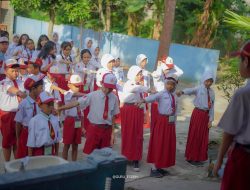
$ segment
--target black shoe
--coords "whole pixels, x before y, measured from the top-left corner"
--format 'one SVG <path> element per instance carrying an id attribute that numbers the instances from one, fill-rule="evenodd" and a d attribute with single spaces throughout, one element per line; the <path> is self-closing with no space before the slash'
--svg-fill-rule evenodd
<path id="1" fill-rule="evenodd" d="M 150 176 L 150 177 L 161 178 L 164 176 L 156 169 L 155 170 L 151 169 Z"/>
<path id="2" fill-rule="evenodd" d="M 167 170 L 161 169 L 157 169 L 158 173 L 159 172 L 164 176 L 170 175 L 170 174 Z"/>
<path id="3" fill-rule="evenodd" d="M 194 166 L 200 167 L 203 166 L 203 163 L 198 161 L 192 161 L 191 160 L 187 161 L 187 162 Z"/>
<path id="4" fill-rule="evenodd" d="M 139 172 L 140 170 L 139 165 L 139 161 L 134 161 L 133 164 L 133 169 L 135 172 Z"/>

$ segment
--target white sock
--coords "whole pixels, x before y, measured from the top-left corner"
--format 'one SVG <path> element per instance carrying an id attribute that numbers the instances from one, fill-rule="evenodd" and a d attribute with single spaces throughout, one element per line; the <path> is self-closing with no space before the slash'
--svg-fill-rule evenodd
<path id="1" fill-rule="evenodd" d="M 157 169 L 155 165 L 156 164 L 151 164 L 151 166 L 152 170 L 156 170 Z"/>

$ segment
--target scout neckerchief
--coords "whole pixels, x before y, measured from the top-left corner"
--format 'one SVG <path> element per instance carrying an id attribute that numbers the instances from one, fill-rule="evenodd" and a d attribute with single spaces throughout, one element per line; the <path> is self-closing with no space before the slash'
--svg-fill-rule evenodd
<path id="1" fill-rule="evenodd" d="M 172 111 L 172 115 L 174 115 L 176 110 L 175 99 L 174 95 L 171 93 L 170 92 L 171 98 L 171 103 Z"/>
<path id="2" fill-rule="evenodd" d="M 207 90 L 207 97 L 208 101 L 207 99 L 208 103 L 208 108 L 210 109 L 212 105 L 210 96 L 208 87 Z"/>
<path id="3" fill-rule="evenodd" d="M 55 138 L 55 132 L 53 127 L 50 121 L 50 117 L 48 120 L 48 124 L 50 136 L 53 141 Z"/>
<path id="4" fill-rule="evenodd" d="M 61 56 L 63 60 L 68 60 L 66 61 L 70 60 L 68 61 L 72 62 L 72 59 L 70 55 L 69 58 L 65 58 L 62 54 L 61 52 Z M 70 72 L 70 64 L 67 64 L 67 71 Z"/>
<path id="5" fill-rule="evenodd" d="M 105 102 L 103 116 L 103 118 L 105 121 L 108 117 L 108 103 L 109 99 L 108 95 L 105 95 Z"/>
<path id="6" fill-rule="evenodd" d="M 19 91 L 19 88 L 16 80 L 13 80 L 13 81 L 15 88 L 17 88 Z M 19 103 L 21 102 L 21 98 L 18 96 L 17 95 L 17 99 Z"/>

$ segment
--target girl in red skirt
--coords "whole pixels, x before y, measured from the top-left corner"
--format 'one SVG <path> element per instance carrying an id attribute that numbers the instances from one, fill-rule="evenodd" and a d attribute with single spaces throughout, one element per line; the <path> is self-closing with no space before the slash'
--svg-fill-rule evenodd
<path id="1" fill-rule="evenodd" d="M 250 74 L 250 42 L 248 41 L 243 47 L 241 51 L 236 53 L 241 56 L 240 69 L 240 75 L 244 78 L 248 79 L 246 86 L 241 88 L 237 90 L 232 98 L 228 107 L 221 119 L 218 126 L 224 130 L 223 137 L 220 149 L 218 155 L 216 164 L 214 168 L 214 175 L 217 175 L 218 171 L 221 167 L 223 161 L 223 157 L 229 149 L 230 145 L 233 149 L 229 155 L 227 163 L 225 168 L 221 186 L 221 190 L 246 190 L 250 189 L 250 184 L 249 180 L 250 176 L 250 119 L 249 115 L 250 111 L 249 107 L 250 103 L 250 80 L 249 82 Z"/>
<path id="2" fill-rule="evenodd" d="M 162 177 L 169 173 L 161 168 L 167 168 L 175 165 L 176 151 L 176 132 L 175 128 L 176 114 L 176 98 L 173 93 L 175 89 L 177 82 L 177 78 L 174 74 L 165 79 L 165 90 L 149 96 L 145 98 L 142 102 L 151 102 L 158 101 L 158 111 L 156 123 L 154 128 L 152 129 L 150 137 L 148 153 L 147 162 L 152 163 L 152 167 L 150 175 L 152 177 Z"/>
<path id="3" fill-rule="evenodd" d="M 121 153 L 126 156 L 128 160 L 133 161 L 134 170 L 139 172 L 139 162 L 142 158 L 143 142 L 143 134 L 144 112 L 144 106 L 140 107 L 135 104 L 139 102 L 143 99 L 143 94 L 150 91 L 148 87 L 141 85 L 143 81 L 142 69 L 137 66 L 132 66 L 129 70 L 127 75 L 128 81 L 124 84 L 123 93 L 123 100 L 124 105 L 121 109 L 121 129 L 122 141 L 121 145 L 122 147 Z"/>
<path id="4" fill-rule="evenodd" d="M 195 98 L 193 102 L 195 107 L 192 113 L 190 123 L 188 137 L 186 147 L 185 155 L 186 159 L 190 164 L 195 165 L 202 165 L 208 158 L 207 150 L 208 152 L 209 133 L 209 129 L 211 128 L 214 117 L 214 107 L 215 95 L 213 89 L 210 88 L 213 83 L 214 79 L 213 78 L 213 74 L 209 72 L 205 72 L 203 76 L 202 83 L 201 85 L 194 88 L 185 89 L 182 91 L 177 92 L 177 95 L 180 96 L 184 94 L 187 95 L 195 95 Z"/>

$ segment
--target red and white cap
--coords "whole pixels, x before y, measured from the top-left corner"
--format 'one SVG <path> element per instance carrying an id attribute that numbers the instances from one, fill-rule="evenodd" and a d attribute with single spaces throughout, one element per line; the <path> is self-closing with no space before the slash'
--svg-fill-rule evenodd
<path id="1" fill-rule="evenodd" d="M 103 87 L 108 88 L 116 89 L 114 88 L 116 88 L 117 80 L 114 74 L 110 73 L 105 73 L 103 76 L 102 82 L 101 82 Z"/>
<path id="2" fill-rule="evenodd" d="M 39 75 L 41 76 L 34 75 L 29 76 L 25 81 L 24 84 L 24 88 L 27 90 L 31 90 L 32 87 L 34 87 L 34 85 L 45 77 L 45 75 Z"/>
<path id="3" fill-rule="evenodd" d="M 162 70 L 170 69 L 174 68 L 174 62 L 172 58 L 170 57 L 166 57 L 166 59 L 163 59 L 162 62 L 161 66 Z"/>
<path id="4" fill-rule="evenodd" d="M 108 69 L 107 66 L 107 64 L 111 61 L 116 59 L 110 54 L 104 54 L 101 59 L 101 64 L 103 68 Z"/>
<path id="5" fill-rule="evenodd" d="M 41 92 L 37 99 L 37 103 L 39 104 L 43 103 L 46 104 L 54 101 L 54 97 L 49 93 L 45 91 L 44 91 L 42 92 Z"/>
<path id="6" fill-rule="evenodd" d="M 77 86 L 83 85 L 82 79 L 78 74 L 74 74 L 70 76 L 70 78 L 69 83 L 74 85 Z"/>
<path id="7" fill-rule="evenodd" d="M 231 53 L 231 56 L 236 56 L 249 57 L 250 59 L 250 40 L 246 42 L 243 46 L 240 51 L 235 52 Z"/>
<path id="8" fill-rule="evenodd" d="M 7 59 L 5 62 L 5 69 L 15 67 L 13 66 L 19 67 L 19 65 L 16 60 L 17 59 Z"/>
<path id="9" fill-rule="evenodd" d="M 5 36 L 1 37 L 0 38 L 0 43 L 7 42 L 9 42 L 9 39 Z"/>
<path id="10" fill-rule="evenodd" d="M 22 69 L 26 69 L 28 67 L 27 63 L 26 65 L 23 58 L 21 58 L 18 60 L 19 68 Z"/>
<path id="11" fill-rule="evenodd" d="M 60 74 L 59 69 L 56 65 L 54 65 L 50 67 L 48 71 L 48 72 L 52 77 L 56 77 L 57 74 Z"/>
<path id="12" fill-rule="evenodd" d="M 127 74 L 127 78 L 130 80 L 135 81 L 135 79 L 138 73 L 142 71 L 143 70 L 139 67 L 140 66 L 134 65 L 130 67 Z"/>

